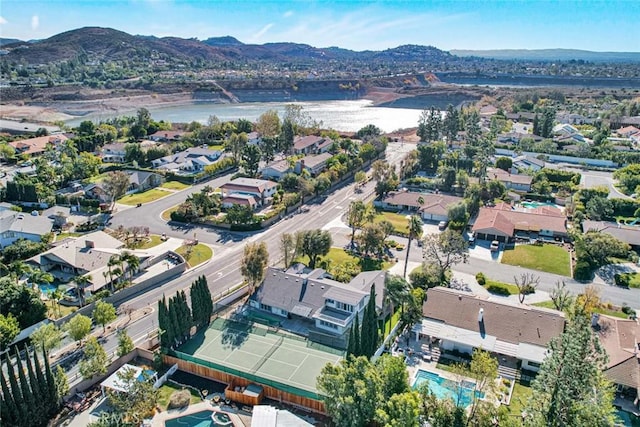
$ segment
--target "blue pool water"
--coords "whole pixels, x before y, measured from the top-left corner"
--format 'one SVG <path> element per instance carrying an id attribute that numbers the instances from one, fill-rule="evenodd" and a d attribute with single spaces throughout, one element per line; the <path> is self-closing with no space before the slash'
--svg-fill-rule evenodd
<path id="1" fill-rule="evenodd" d="M 419 370 L 413 385 L 414 389 L 418 388 L 421 384 L 426 382 L 430 391 L 440 400 L 450 399 L 455 403 L 458 399 L 458 394 L 460 390 L 459 407 L 466 407 L 470 405 L 472 401 L 473 392 L 473 384 L 470 384 L 469 387 L 465 387 L 464 381 L 461 389 L 459 390 L 455 382 L 442 377 L 435 373 Z M 484 393 L 476 392 L 478 398 L 484 398 Z"/>
<path id="2" fill-rule="evenodd" d="M 233 426 L 233 425 L 229 417 L 225 413 L 215 412 L 215 416 L 216 422 L 212 417 L 215 411 L 203 411 L 179 417 L 165 421 L 165 427 L 208 427 L 229 426 Z"/>
<path id="3" fill-rule="evenodd" d="M 49 284 L 39 284 L 38 286 L 41 292 L 45 294 L 50 294 L 54 292 L 57 288 L 57 285 Z"/>
<path id="4" fill-rule="evenodd" d="M 558 207 L 554 204 L 552 203 L 540 202 L 532 201 L 530 202 L 521 202 L 520 205 L 525 208 L 529 208 L 532 209 L 543 206 Z"/>

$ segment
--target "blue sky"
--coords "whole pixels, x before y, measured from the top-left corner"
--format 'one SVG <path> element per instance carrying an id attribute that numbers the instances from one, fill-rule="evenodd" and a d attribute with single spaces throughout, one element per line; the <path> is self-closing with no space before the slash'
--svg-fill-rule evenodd
<path id="1" fill-rule="evenodd" d="M 0 0 L 0 36 L 23 39 L 45 38 L 61 32 L 85 26 L 109 27 L 135 34 L 205 39 L 209 37 L 231 35 L 246 43 L 259 43 L 288 41 L 310 44 L 317 47 L 337 46 L 357 50 L 380 50 L 404 44 L 432 45 L 442 49 L 506 49 L 572 48 L 599 51 L 640 51 L 640 0 L 577 1 L 563 0 L 468 0 L 446 1 L 413 0 L 377 1 L 370 0 L 352 1 L 275 0 L 253 1 L 231 0 Z"/>

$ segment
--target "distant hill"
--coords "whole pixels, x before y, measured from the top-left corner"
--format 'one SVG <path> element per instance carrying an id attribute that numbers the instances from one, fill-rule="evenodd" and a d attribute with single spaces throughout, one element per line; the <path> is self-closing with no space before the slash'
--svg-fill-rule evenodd
<path id="1" fill-rule="evenodd" d="M 0 46 L 2 46 L 17 43 L 21 43 L 22 41 L 18 39 L 6 38 L 0 38 Z"/>
<path id="2" fill-rule="evenodd" d="M 640 52 L 599 52 L 571 49 L 541 49 L 537 50 L 515 49 L 506 49 L 502 50 L 451 50 L 450 53 L 460 57 L 475 57 L 505 60 L 529 60 L 552 61 L 561 61 L 580 60 L 594 62 L 640 62 Z"/>
<path id="3" fill-rule="evenodd" d="M 133 58 L 140 60 L 150 59 L 183 60 L 201 59 L 208 60 L 233 60 L 302 61 L 354 60 L 367 61 L 417 61 L 421 62 L 451 58 L 450 54 L 430 46 L 407 45 L 381 51 L 368 51 L 358 52 L 335 47 L 327 48 L 319 48 L 304 44 L 290 43 L 245 44 L 231 36 L 209 38 L 203 41 L 173 37 L 159 38 L 152 36 L 131 35 L 127 33 L 109 28 L 93 27 L 85 27 L 58 34 L 47 39 L 21 44 L 9 49 L 8 59 L 37 64 L 69 60 L 83 53 L 92 60 L 121 60 Z"/>
<path id="4" fill-rule="evenodd" d="M 223 36 L 221 37 L 214 37 L 201 41 L 205 44 L 212 46 L 234 46 L 243 45 L 243 43 L 238 40 L 234 37 L 230 36 Z"/>

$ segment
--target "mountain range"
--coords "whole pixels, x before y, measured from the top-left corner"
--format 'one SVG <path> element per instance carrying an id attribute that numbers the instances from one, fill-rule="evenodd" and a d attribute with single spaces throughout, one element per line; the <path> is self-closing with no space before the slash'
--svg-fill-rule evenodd
<path id="1" fill-rule="evenodd" d="M 400 62 L 414 62 L 431 63 L 468 57 L 504 60 L 547 61 L 560 61 L 579 60 L 595 62 L 640 62 L 640 52 L 596 52 L 567 49 L 519 50 L 454 50 L 447 52 L 431 46 L 405 45 L 381 51 L 354 51 L 337 47 L 318 48 L 306 44 L 288 43 L 245 44 L 231 36 L 213 37 L 205 40 L 135 35 L 109 28 L 85 27 L 61 33 L 46 39 L 25 41 L 5 38 L 0 39 L 0 46 L 9 52 L 3 57 L 10 60 L 21 61 L 31 64 L 43 64 L 73 59 L 83 52 L 92 60 L 132 60 L 159 59 L 185 61 L 201 60 L 208 61 L 273 61 L 284 62 L 335 61 Z"/>

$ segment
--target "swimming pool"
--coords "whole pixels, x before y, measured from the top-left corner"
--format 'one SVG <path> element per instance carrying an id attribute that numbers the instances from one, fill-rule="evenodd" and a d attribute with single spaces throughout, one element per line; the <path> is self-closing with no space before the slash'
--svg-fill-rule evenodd
<path id="1" fill-rule="evenodd" d="M 463 381 L 460 387 L 453 381 L 440 376 L 435 373 L 419 370 L 413 385 L 414 390 L 422 384 L 427 383 L 429 389 L 438 399 L 442 400 L 449 399 L 455 402 L 459 400 L 458 405 L 462 407 L 467 407 L 472 403 L 473 389 L 474 384 Z M 476 396 L 481 399 L 484 398 L 484 393 L 476 392 Z"/>
<path id="2" fill-rule="evenodd" d="M 43 294 L 50 294 L 54 292 L 57 288 L 59 286 L 52 284 L 38 284 L 38 286 L 40 290 Z"/>
<path id="3" fill-rule="evenodd" d="M 168 420 L 165 421 L 165 427 L 208 427 L 229 426 L 233 426 L 233 423 L 227 414 L 220 412 L 206 410 L 204 411 L 198 412 Z"/>
<path id="4" fill-rule="evenodd" d="M 558 207 L 555 204 L 546 202 L 538 202 L 534 201 L 528 202 L 524 201 L 526 202 L 520 202 L 520 205 L 525 208 L 534 209 L 543 206 Z"/>

